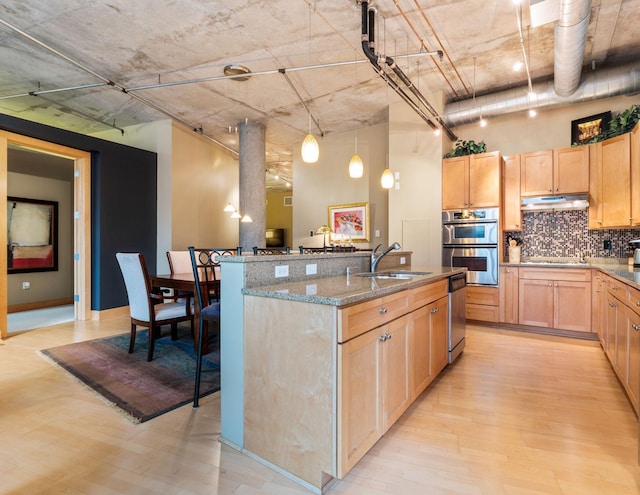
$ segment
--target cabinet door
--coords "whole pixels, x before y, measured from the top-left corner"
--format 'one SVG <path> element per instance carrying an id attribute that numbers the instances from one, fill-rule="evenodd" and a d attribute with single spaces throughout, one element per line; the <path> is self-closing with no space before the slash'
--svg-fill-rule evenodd
<path id="1" fill-rule="evenodd" d="M 500 186 L 501 156 L 499 152 L 491 152 L 479 154 L 469 156 L 469 206 L 473 208 L 496 207 L 500 206 Z"/>
<path id="2" fill-rule="evenodd" d="M 535 152 L 521 154 L 521 196 L 526 197 L 552 194 L 553 188 L 553 154 L 552 150 L 546 150 Z"/>
<path id="3" fill-rule="evenodd" d="M 437 376 L 440 371 L 447 365 L 448 361 L 448 297 L 443 297 L 431 305 L 430 313 L 431 331 L 431 373 L 433 377 Z"/>
<path id="4" fill-rule="evenodd" d="M 618 300 L 610 294 L 607 294 L 606 299 L 607 303 L 606 310 L 606 343 L 605 352 L 615 371 L 617 365 L 617 354 L 616 350 L 617 346 L 616 335 L 616 331 L 618 316 Z"/>
<path id="5" fill-rule="evenodd" d="M 466 156 L 444 159 L 442 163 L 442 192 L 443 210 L 466 208 L 469 206 L 468 190 L 469 192 L 469 157 Z"/>
<path id="6" fill-rule="evenodd" d="M 503 230 L 508 231 L 518 231 L 522 230 L 522 217 L 521 204 L 520 185 L 521 181 L 520 174 L 521 174 L 520 155 L 504 156 L 503 173 L 503 209 L 502 213 L 503 219 Z"/>
<path id="7" fill-rule="evenodd" d="M 338 346 L 338 357 L 341 367 L 338 383 L 341 388 L 339 397 L 341 414 L 338 426 L 338 442 L 339 458 L 338 462 L 339 478 L 348 472 L 382 435 L 382 395 L 380 387 L 381 373 L 380 371 L 383 331 L 377 328 Z"/>
<path id="8" fill-rule="evenodd" d="M 640 317 L 635 311 L 628 310 L 628 364 L 628 369 L 627 388 L 629 396 L 637 414 L 638 414 L 640 406 Z"/>
<path id="9" fill-rule="evenodd" d="M 384 334 L 384 339 L 381 344 L 382 352 L 382 388 L 383 404 L 382 408 L 383 414 L 383 434 L 388 430 L 409 406 L 411 400 L 409 387 L 410 383 L 409 332 L 410 325 L 408 316 L 403 316 L 382 327 Z"/>
<path id="10" fill-rule="evenodd" d="M 587 282 L 554 281 L 554 328 L 577 331 L 587 332 L 591 332 L 591 284 Z"/>
<path id="11" fill-rule="evenodd" d="M 632 204 L 631 209 L 632 225 L 640 225 L 640 122 L 634 128 L 630 135 L 631 157 L 631 198 Z"/>
<path id="12" fill-rule="evenodd" d="M 595 229 L 602 228 L 602 149 L 597 143 L 588 145 L 590 150 L 589 153 L 589 197 L 588 220 L 588 229 Z"/>
<path id="13" fill-rule="evenodd" d="M 553 305 L 554 295 L 552 282 L 545 280 L 541 280 L 519 279 L 519 324 L 526 325 L 546 327 L 553 327 Z"/>
<path id="14" fill-rule="evenodd" d="M 426 388 L 430 384 L 433 379 L 433 375 L 431 371 L 431 328 L 430 315 L 431 310 L 434 306 L 433 302 L 432 304 L 422 307 L 412 313 L 411 318 L 411 337 L 410 341 L 411 351 L 411 401 L 415 400 Z"/>
<path id="15" fill-rule="evenodd" d="M 519 271 L 517 267 L 503 267 L 500 268 L 500 322 L 505 323 L 514 324 L 518 324 L 518 306 L 519 302 L 518 298 L 519 286 Z"/>
<path id="16" fill-rule="evenodd" d="M 554 193 L 564 194 L 565 193 L 585 193 L 589 191 L 589 145 L 578 146 L 558 149 L 554 149 L 553 153 L 554 187 Z"/>
<path id="17" fill-rule="evenodd" d="M 631 211 L 631 193 L 630 144 L 630 132 L 596 144 L 600 149 L 598 156 L 601 160 L 602 171 L 602 227 L 626 227 L 630 225 Z"/>
<path id="18" fill-rule="evenodd" d="M 604 330 L 606 322 L 604 315 L 606 314 L 604 304 L 606 304 L 605 291 L 606 291 L 604 277 L 601 272 L 597 272 L 592 281 L 592 295 L 591 306 L 592 314 L 591 319 L 592 327 L 592 332 L 595 332 L 604 348 L 605 344 L 605 334 Z"/>

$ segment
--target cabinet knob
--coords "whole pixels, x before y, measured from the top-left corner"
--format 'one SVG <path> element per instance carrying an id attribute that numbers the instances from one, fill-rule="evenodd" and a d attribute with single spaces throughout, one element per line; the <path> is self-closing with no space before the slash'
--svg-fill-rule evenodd
<path id="1" fill-rule="evenodd" d="M 640 307 L 640 301 L 636 301 L 636 306 Z"/>
<path id="2" fill-rule="evenodd" d="M 389 340 L 392 338 L 392 335 L 387 333 L 388 334 L 385 334 L 386 339 Z"/>
<path id="3" fill-rule="evenodd" d="M 379 313 L 382 314 L 386 314 L 387 312 L 387 308 L 383 307 L 379 309 Z"/>
<path id="4" fill-rule="evenodd" d="M 636 331 L 640 331 L 640 326 L 634 323 L 632 324 L 632 328 Z"/>
<path id="5" fill-rule="evenodd" d="M 387 340 L 387 334 L 385 334 L 380 336 L 379 335 L 378 340 L 381 342 L 383 342 Z"/>

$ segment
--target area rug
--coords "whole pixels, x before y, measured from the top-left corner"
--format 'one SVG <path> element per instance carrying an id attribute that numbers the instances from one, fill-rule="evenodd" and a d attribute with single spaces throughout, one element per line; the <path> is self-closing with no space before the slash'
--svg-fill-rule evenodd
<path id="1" fill-rule="evenodd" d="M 61 367 L 97 393 L 104 400 L 130 420 L 136 423 L 144 422 L 193 401 L 196 361 L 193 349 L 193 342 L 188 328 L 180 329 L 179 340 L 171 341 L 169 335 L 156 340 L 152 362 L 146 362 L 148 339 L 147 330 L 137 332 L 135 352 L 128 354 L 129 334 L 125 334 L 56 347 L 39 351 L 40 355 Z M 202 397 L 220 389 L 219 340 L 212 337 L 208 347 L 213 351 L 203 357 L 200 391 Z"/>

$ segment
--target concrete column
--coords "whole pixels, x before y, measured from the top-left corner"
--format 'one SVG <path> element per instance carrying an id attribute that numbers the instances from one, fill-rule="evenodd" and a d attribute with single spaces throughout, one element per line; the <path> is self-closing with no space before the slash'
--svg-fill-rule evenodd
<path id="1" fill-rule="evenodd" d="M 244 251 L 250 251 L 254 246 L 265 247 L 266 219 L 266 181 L 265 170 L 266 166 L 265 159 L 266 151 L 265 128 L 262 124 L 249 121 L 243 121 L 238 125 L 239 131 L 239 211 L 243 217 L 248 214 L 252 219 L 252 223 L 239 222 L 239 242 Z"/>

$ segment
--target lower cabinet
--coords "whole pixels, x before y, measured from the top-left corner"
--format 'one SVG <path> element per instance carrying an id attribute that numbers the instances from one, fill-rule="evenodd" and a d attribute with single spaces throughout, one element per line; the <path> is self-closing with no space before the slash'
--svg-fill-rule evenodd
<path id="1" fill-rule="evenodd" d="M 500 323 L 518 324 L 518 302 L 519 280 L 519 271 L 518 267 L 506 267 L 504 266 L 500 268 L 500 288 L 499 292 L 500 302 Z"/>
<path id="2" fill-rule="evenodd" d="M 499 321 L 499 305 L 500 299 L 498 287 L 478 286 L 466 286 L 466 315 L 467 319 L 496 323 Z"/>
<path id="3" fill-rule="evenodd" d="M 395 422 L 447 364 L 448 354 L 447 338 L 448 310 L 447 283 L 446 279 L 430 290 L 431 300 L 425 299 L 425 290 L 414 289 L 412 300 L 420 298 L 419 307 L 402 316 L 367 331 L 338 345 L 338 452 L 337 475 L 341 479 Z M 360 314 L 356 309 L 352 314 Z"/>
<path id="4" fill-rule="evenodd" d="M 519 302 L 518 306 L 519 324 L 569 330 L 591 332 L 591 269 L 564 269 L 530 268 L 519 269 Z"/>

